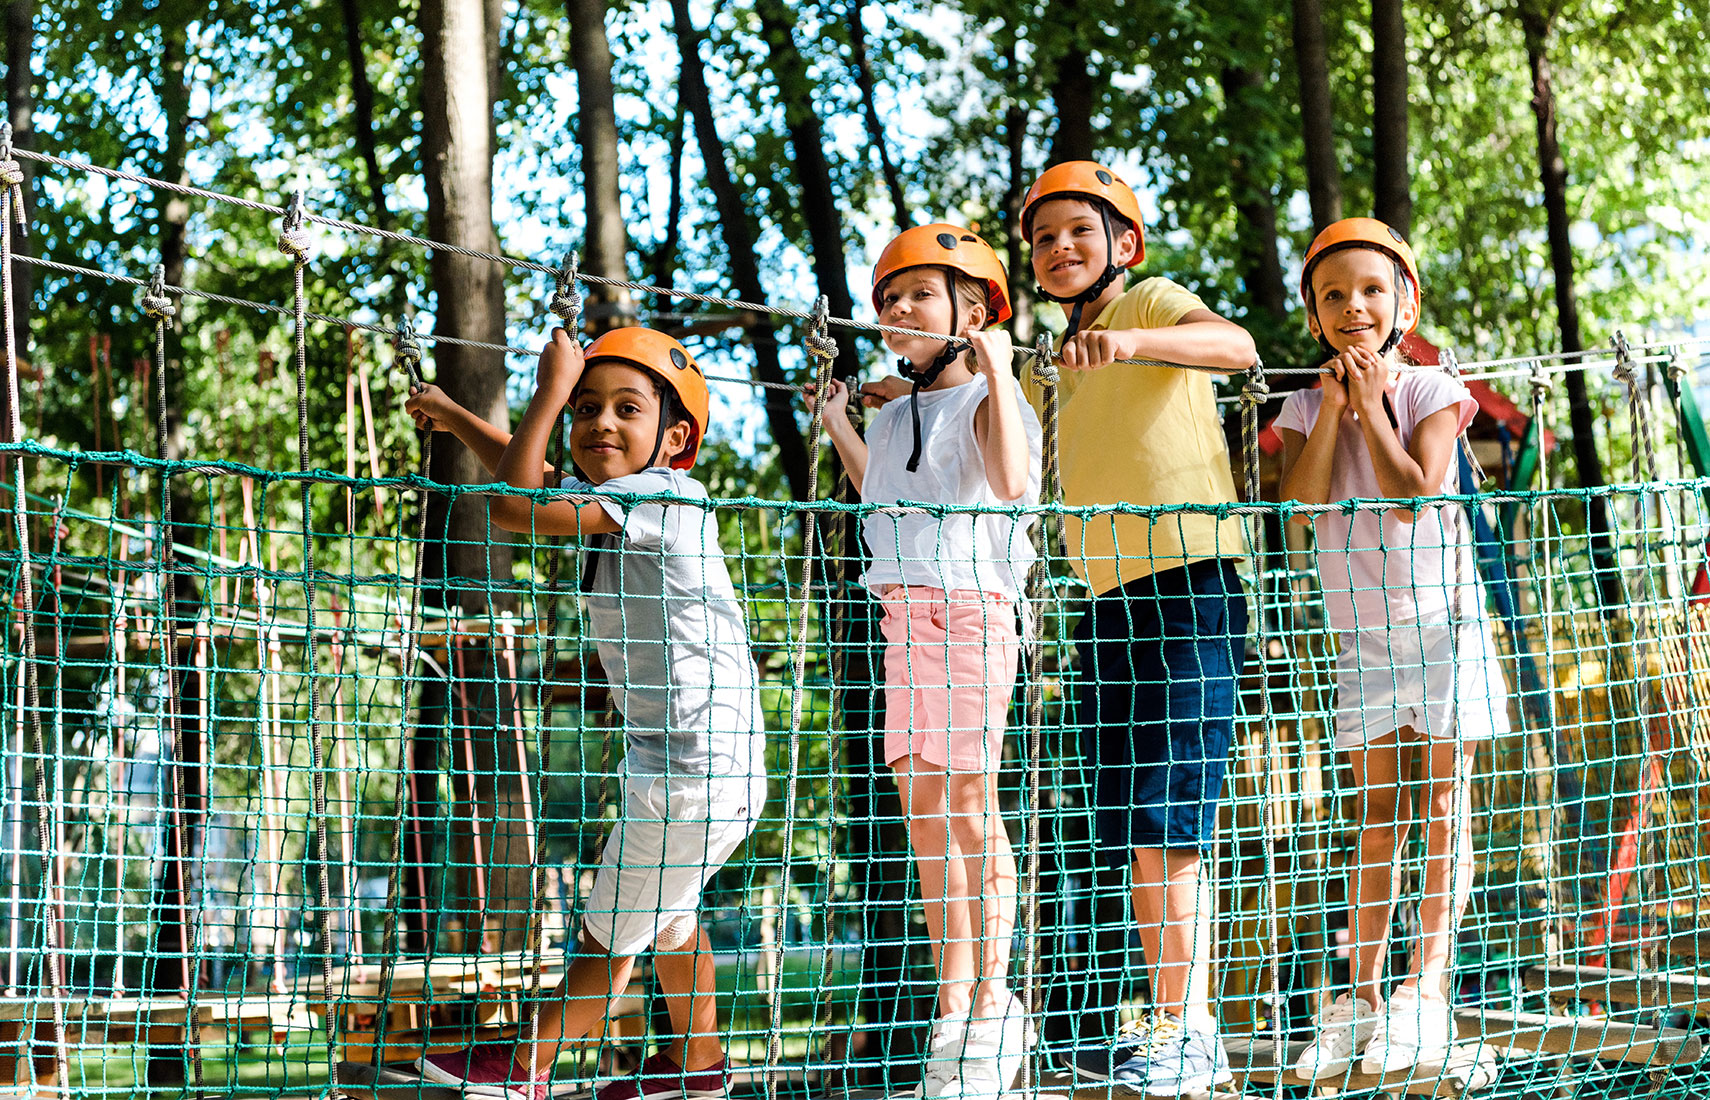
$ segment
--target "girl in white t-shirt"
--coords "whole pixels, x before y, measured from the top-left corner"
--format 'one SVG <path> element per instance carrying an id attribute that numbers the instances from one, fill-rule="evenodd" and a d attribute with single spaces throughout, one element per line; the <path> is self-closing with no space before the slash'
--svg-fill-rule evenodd
<path id="1" fill-rule="evenodd" d="M 886 690 L 885 755 L 899 785 L 939 975 L 938 1013 L 919 1097 L 995 1100 L 1009 1090 L 1023 1058 L 1030 1030 L 1020 1001 L 1008 990 L 1007 975 L 1016 904 L 1016 868 L 997 799 L 1004 730 L 1019 661 L 1016 602 L 1034 555 L 1029 533 L 1035 517 L 986 513 L 878 513 L 868 515 L 862 531 L 872 558 L 864 582 L 882 600 Z M 884 339 L 915 392 L 877 412 L 863 440 L 846 419 L 849 388 L 833 381 L 823 413 L 827 431 L 864 503 L 1009 506 L 1031 504 L 1039 494 L 1041 429 L 1012 374 L 1012 341 L 998 325 L 1010 316 L 1006 272 L 990 246 L 966 228 L 937 224 L 908 229 L 885 248 L 875 269 L 873 299 L 881 324 L 960 337 L 957 341 L 889 334 Z"/>
<path id="2" fill-rule="evenodd" d="M 1443 1062 L 1457 1036 L 1445 986 L 1458 924 L 1470 896 L 1473 869 L 1468 781 L 1477 744 L 1507 731 L 1507 691 L 1491 642 L 1463 507 L 1445 502 L 1418 508 L 1324 513 L 1298 519 L 1315 524 L 1319 571 L 1330 625 L 1340 633 L 1334 741 L 1349 757 L 1358 790 L 1359 864 L 1351 880 L 1352 990 L 1320 1010 L 1316 1039 L 1297 1060 L 1297 1072 L 1310 1079 L 1343 1074 L 1357 1057 L 1369 1073 Z M 1457 443 L 1477 406 L 1462 384 L 1440 373 L 1399 370 L 1397 344 L 1418 322 L 1420 291 L 1413 253 L 1397 232 L 1376 219 L 1353 218 L 1331 225 L 1312 243 L 1301 284 L 1311 330 L 1331 358 L 1320 388 L 1291 393 L 1275 424 L 1285 446 L 1281 499 L 1313 503 L 1379 498 L 1433 497 L 1457 493 Z M 1421 930 L 1408 973 L 1385 999 L 1384 970 L 1401 858 L 1413 814 L 1411 784 L 1423 779 L 1426 863 L 1419 915 Z"/>

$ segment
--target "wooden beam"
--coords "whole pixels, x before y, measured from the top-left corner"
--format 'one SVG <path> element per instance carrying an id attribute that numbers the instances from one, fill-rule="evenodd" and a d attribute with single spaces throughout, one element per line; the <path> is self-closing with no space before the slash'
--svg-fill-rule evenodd
<path id="1" fill-rule="evenodd" d="M 1478 1040 L 1504 1048 L 1565 1055 L 1589 1055 L 1605 1060 L 1657 1066 L 1669 1066 L 1696 1063 L 1704 1057 L 1701 1036 L 1682 1030 L 1649 1028 L 1599 1017 L 1569 1017 L 1474 1008 L 1461 1008 L 1455 1014 L 1459 1036 L 1462 1041 Z"/>
<path id="2" fill-rule="evenodd" d="M 1643 977 L 1631 971 L 1589 966 L 1528 967 L 1522 978 L 1527 989 L 1547 993 L 1559 998 L 1570 998 L 1586 1001 L 1604 1001 L 1692 1013 L 1699 1016 L 1710 1016 L 1710 977 L 1681 973 L 1646 973 Z"/>

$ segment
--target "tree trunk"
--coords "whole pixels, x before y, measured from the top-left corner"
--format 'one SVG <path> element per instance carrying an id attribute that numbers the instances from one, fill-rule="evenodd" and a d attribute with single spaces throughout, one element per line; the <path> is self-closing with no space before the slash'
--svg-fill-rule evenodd
<path id="1" fill-rule="evenodd" d="M 1237 136 L 1231 134 L 1231 184 L 1238 227 L 1239 266 L 1251 306 L 1259 310 L 1279 327 L 1286 319 L 1287 297 L 1279 254 L 1276 205 L 1267 179 L 1260 178 Z M 1245 102 L 1266 94 L 1262 73 L 1247 68 L 1229 67 L 1222 72 L 1221 83 L 1225 98 L 1226 132 L 1242 130 L 1260 116 L 1254 103 Z"/>
<path id="2" fill-rule="evenodd" d="M 1017 46 L 1013 37 L 1007 55 L 1007 70 L 1013 81 L 1012 102 L 1005 110 L 1004 125 L 1007 159 L 1007 179 L 1002 210 L 1005 228 L 1008 286 L 1014 317 L 1010 327 L 1017 345 L 1030 346 L 1034 338 L 1033 323 L 1033 296 L 1034 284 L 1021 222 L 1022 203 L 1031 182 L 1027 174 L 1025 155 L 1029 111 L 1022 103 L 1023 86 Z"/>
<path id="3" fill-rule="evenodd" d="M 389 228 L 390 218 L 385 199 L 384 181 L 378 159 L 373 119 L 373 92 L 367 73 L 361 38 L 361 17 L 358 0 L 342 0 L 348 63 L 350 67 L 353 108 L 352 120 L 357 147 L 365 166 L 367 183 L 376 224 L 379 228 Z"/>
<path id="4" fill-rule="evenodd" d="M 693 23 L 687 0 L 672 0 L 674 26 L 681 59 L 678 95 L 691 111 L 708 187 L 713 191 L 734 287 L 740 296 L 750 301 L 765 302 L 756 254 L 755 235 L 741 193 L 732 177 L 714 123 L 714 114 L 698 49 L 700 36 Z M 808 459 L 806 443 L 792 410 L 788 391 L 766 390 L 764 398 L 768 421 L 779 450 L 779 461 L 795 500 L 807 499 Z M 774 327 L 768 315 L 755 315 L 745 325 L 755 358 L 755 374 L 759 381 L 786 382 L 779 358 Z"/>
<path id="5" fill-rule="evenodd" d="M 33 113 L 33 26 L 34 0 L 11 0 L 6 9 L 6 94 L 14 147 L 26 150 L 34 150 Z M 15 262 L 12 272 L 15 355 L 27 361 L 30 357 L 30 320 L 33 292 L 33 269 L 28 265 Z M 9 440 L 11 429 L 10 393 L 7 387 L 0 385 L 0 440 Z M 24 174 L 23 194 L 27 205 L 32 194 L 33 162 L 20 159 L 19 164 Z M 12 247 L 15 254 L 30 255 L 31 238 L 14 233 Z"/>
<path id="6" fill-rule="evenodd" d="M 172 650 L 170 675 L 178 690 L 168 692 L 168 704 L 177 714 L 177 775 L 162 773 L 169 794 L 165 849 L 158 889 L 161 902 L 151 947 L 161 963 L 145 972 L 146 987 L 153 996 L 181 995 L 200 975 L 200 961 L 191 959 L 197 888 L 193 871 L 201 861 L 206 791 L 202 786 L 204 736 L 200 721 L 204 684 L 194 661 L 188 659 L 200 613 L 200 591 L 190 571 L 179 571 L 172 578 L 174 628 L 180 645 Z M 170 5 L 159 10 L 162 43 L 156 92 L 166 121 L 159 178 L 187 184 L 191 89 L 189 84 L 187 27 L 191 14 Z M 166 284 L 184 285 L 189 204 L 182 196 L 161 194 L 157 225 Z M 181 413 L 182 370 L 181 337 L 173 325 L 168 326 L 165 380 L 167 430 L 164 457 L 171 462 L 189 455 L 189 441 Z M 185 1082 L 186 1048 L 182 1042 L 150 1044 L 145 1077 L 151 1086 L 173 1086 Z M 197 495 L 176 482 L 168 486 L 173 523 L 167 537 L 175 544 L 194 544 Z"/>
<path id="7" fill-rule="evenodd" d="M 1315 234 L 1343 217 L 1342 177 L 1335 149 L 1332 102 L 1329 85 L 1326 37 L 1323 21 L 1322 0 L 1293 0 L 1293 40 L 1299 83 L 1308 195 Z"/>
<path id="8" fill-rule="evenodd" d="M 782 98 L 802 214 L 808 228 L 811 263 L 820 293 L 827 298 L 831 316 L 853 317 L 854 304 L 848 282 L 841 214 L 823 142 L 822 127 L 812 99 L 812 83 L 806 62 L 792 37 L 793 16 L 782 0 L 758 0 L 756 8 L 769 52 L 769 65 Z M 833 370 L 838 378 L 849 379 L 859 376 L 861 363 L 853 333 L 846 330 L 837 334 L 839 351 Z"/>
<path id="9" fill-rule="evenodd" d="M 862 102 L 863 114 L 869 140 L 879 158 L 881 170 L 893 207 L 893 225 L 898 232 L 912 224 L 908 203 L 900 172 L 891 157 L 884 127 L 876 106 L 874 76 L 866 45 L 862 0 L 853 0 L 850 6 L 849 23 L 853 67 Z"/>
<path id="10" fill-rule="evenodd" d="M 422 145 L 430 237 L 463 247 L 491 251 L 498 246 L 492 218 L 492 96 L 498 73 L 492 0 L 423 0 Z M 512 683 L 501 674 L 493 647 L 484 643 L 466 651 L 468 724 L 477 731 L 475 770 L 494 776 L 494 794 L 467 811 L 481 820 L 487 860 L 494 865 L 484 905 L 466 880 L 461 893 L 500 930 L 497 947 L 522 947 L 530 876 L 519 816 L 499 812 L 514 801 L 522 784 L 511 743 Z M 484 500 L 465 496 L 448 509 L 442 496 L 430 501 L 427 576 L 438 586 L 440 604 L 480 618 L 515 609 L 515 596 L 499 589 L 513 578 L 512 540 L 490 523 Z M 502 344 L 505 334 L 503 270 L 495 264 L 436 250 L 431 256 L 430 275 L 436 303 L 436 333 Z M 491 423 L 509 425 L 503 353 L 441 344 L 435 348 L 437 382 L 450 397 Z M 471 451 L 443 436 L 434 448 L 432 479 L 451 484 L 482 483 L 490 478 Z M 446 702 L 435 689 L 425 689 L 422 709 L 438 711 Z M 438 729 L 421 730 L 435 744 L 416 746 L 415 756 L 437 755 Z M 474 879 L 472 859 L 458 860 Z M 456 839 L 465 844 L 472 838 L 460 829 Z"/>
<path id="11" fill-rule="evenodd" d="M 1406 50 L 1406 30 L 1402 0 L 1373 0 L 1372 9 L 1374 109 L 1373 116 L 1374 161 L 1374 215 L 1396 229 L 1405 237 L 1410 237 L 1412 206 L 1408 152 L 1408 68 Z"/>
<path id="12" fill-rule="evenodd" d="M 653 283 L 658 286 L 669 286 L 674 275 L 676 256 L 679 246 L 683 205 L 682 173 L 687 121 L 687 113 L 679 103 L 670 140 L 669 168 L 670 174 L 670 186 L 664 236 L 650 257 L 650 270 Z"/>
<path id="13" fill-rule="evenodd" d="M 628 279 L 627 265 L 628 237 L 621 204 L 619 147 L 612 76 L 612 59 L 605 28 L 607 0 L 567 0 L 571 58 L 577 74 L 578 105 L 577 134 L 584 180 L 585 223 L 582 265 L 590 273 L 611 278 Z M 596 286 L 588 292 L 587 329 L 594 334 L 636 322 L 636 306 L 629 291 Z"/>
<path id="14" fill-rule="evenodd" d="M 1536 118 L 1538 165 L 1544 203 L 1562 351 L 1571 354 L 1583 351 L 1574 280 L 1574 262 L 1567 197 L 1567 169 L 1558 139 L 1556 105 L 1547 47 L 1554 16 L 1537 3 L 1521 3 L 1519 10 L 1533 86 L 1531 105 Z M 1583 368 L 1565 374 L 1573 448 L 1580 486 L 1588 488 L 1605 484 L 1605 480 L 1596 443 L 1595 414 L 1591 407 Z M 1593 560 L 1604 615 L 1616 614 L 1624 602 L 1619 570 L 1612 542 L 1606 498 L 1594 493 L 1587 499 L 1587 520 Z"/>
<path id="15" fill-rule="evenodd" d="M 1055 164 L 1067 161 L 1093 159 L 1094 143 L 1092 120 L 1096 103 L 1095 81 L 1088 54 L 1082 43 L 1077 0 L 1063 0 L 1059 5 L 1061 23 L 1070 29 L 1071 40 L 1064 51 L 1056 60 L 1056 71 L 1050 92 L 1057 120 L 1050 147 L 1049 162 Z"/>

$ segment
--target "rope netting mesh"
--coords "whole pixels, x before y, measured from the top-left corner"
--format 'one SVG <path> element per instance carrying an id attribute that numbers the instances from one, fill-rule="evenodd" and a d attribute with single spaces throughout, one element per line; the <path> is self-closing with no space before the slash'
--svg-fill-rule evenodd
<path id="1" fill-rule="evenodd" d="M 881 749 L 885 679 L 879 604 L 862 584 L 861 521 L 880 511 L 921 515 L 945 531 L 975 513 L 1039 520 L 1041 562 L 1026 589 L 1023 648 L 994 795 L 1019 867 L 1010 973 L 1041 1036 L 1017 1089 L 1030 1093 L 1111 1092 L 1062 1070 L 1059 1053 L 1118 1042 L 1155 996 L 1125 877 L 1102 857 L 1095 806 L 1100 752 L 1082 705 L 1089 668 L 1073 633 L 1088 599 L 1071 533 L 1123 515 L 1162 532 L 1199 517 L 1239 518 L 1251 536 L 1219 549 L 1240 567 L 1252 624 L 1217 640 L 1242 656 L 1235 734 L 1210 857 L 1212 1003 L 1237 1079 L 1249 1092 L 1304 1096 L 1313 1087 L 1290 1071 L 1322 1007 L 1353 982 L 1350 916 L 1363 794 L 1336 739 L 1338 649 L 1304 516 L 1353 512 L 1434 514 L 1477 551 L 1449 572 L 1500 674 L 1478 703 L 1508 731 L 1480 746 L 1463 789 L 1471 825 L 1469 904 L 1453 935 L 1449 987 L 1459 1039 L 1448 1062 L 1371 1076 L 1356 1065 L 1315 1085 L 1343 1091 L 1700 1096 L 1710 1089 L 1702 1048 L 1710 1002 L 1703 878 L 1710 861 L 1706 543 L 1710 479 L 1691 476 L 1691 355 L 1659 345 L 1460 367 L 1461 375 L 1527 383 L 1541 461 L 1550 376 L 1568 367 L 1608 371 L 1628 403 L 1610 452 L 1632 463 L 1617 486 L 1499 489 L 1475 495 L 1318 506 L 1258 501 L 1275 472 L 1258 439 L 1266 371 L 1250 376 L 1236 461 L 1250 503 L 1215 507 L 878 508 L 853 502 L 846 481 L 829 500 L 517 490 L 429 483 L 419 468 L 364 477 L 312 469 L 266 469 L 207 454 L 67 451 L 22 431 L 6 309 L 16 443 L 2 445 L 15 532 L 5 551 L 7 700 L 3 760 L 0 1083 L 71 1095 L 341 1095 L 370 1087 L 359 1070 L 488 1041 L 520 1043 L 547 1062 L 538 1015 L 571 962 L 606 845 L 626 813 L 625 737 L 586 601 L 581 541 L 507 535 L 490 518 L 500 497 L 611 501 L 623 516 L 711 514 L 758 673 L 766 795 L 758 823 L 727 860 L 703 868 L 699 915 L 717 984 L 717 1032 L 742 1092 L 903 1091 L 920 1078 L 938 985 L 906 817 Z M 560 1047 L 554 1082 L 566 1093 L 624 1074 L 673 1028 L 657 968 L 643 955 L 597 1029 Z M 1431 890 L 1425 826 L 1439 806 L 1423 788 L 1410 809 L 1389 934 L 1390 980 L 1406 972 Z M 296 270 L 292 334 L 319 323 L 304 305 L 302 220 L 280 239 Z M 157 280 L 138 321 L 160 345 L 176 296 Z M 477 515 L 454 535 L 422 535 L 434 496 Z M 831 355 L 823 312 L 801 311 L 823 394 Z M 1138 576 L 1175 564 L 1123 543 L 1114 566 Z M 418 379 L 422 344 L 406 323 L 396 365 Z M 299 429 L 335 421 L 299 388 Z M 1047 415 L 1046 498 L 1055 498 L 1055 415 Z M 1398 690 L 1400 673 L 1385 665 L 1366 681 Z M 1479 640 L 1457 628 L 1447 661 Z M 1596 500 L 1609 520 L 1606 543 L 1589 516 Z"/>

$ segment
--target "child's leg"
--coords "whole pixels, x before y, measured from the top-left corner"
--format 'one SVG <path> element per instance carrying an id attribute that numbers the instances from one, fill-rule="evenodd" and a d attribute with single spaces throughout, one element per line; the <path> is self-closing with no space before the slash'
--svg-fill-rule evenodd
<path id="1" fill-rule="evenodd" d="M 611 998 L 628 984 L 634 958 L 613 955 L 584 931 L 577 955 L 570 960 L 563 978 L 553 993 L 541 1007 L 539 1015 L 539 1066 L 544 1071 L 556 1061 L 560 1041 L 565 1038 L 578 1039 L 588 1035 L 595 1026 L 607 1019 Z M 530 1069 L 531 1046 L 526 1025 L 520 1036 L 515 1055 L 516 1064 L 526 1071 Z"/>
<path id="2" fill-rule="evenodd" d="M 956 773 L 946 777 L 952 847 L 961 853 L 962 879 L 970 886 L 966 900 L 950 902 L 953 908 L 960 903 L 967 911 L 966 920 L 976 940 L 970 953 L 977 965 L 978 989 L 972 1008 L 974 1019 L 995 1019 L 1006 1010 L 1009 992 L 1007 977 L 1017 898 L 1015 860 L 999 807 L 997 773 Z"/>
<path id="3" fill-rule="evenodd" d="M 1402 770 L 1412 754 L 1412 731 L 1404 727 L 1398 734 L 1388 734 L 1371 744 L 1348 750 L 1356 785 L 1359 829 L 1358 863 L 1351 881 L 1350 924 L 1354 937 L 1352 982 L 1355 994 L 1374 1007 L 1384 1004 L 1383 981 L 1390 926 L 1399 885 L 1400 853 L 1407 838 L 1412 803 Z"/>
<path id="4" fill-rule="evenodd" d="M 1199 851 L 1190 849 L 1134 848 L 1131 899 L 1145 957 L 1154 1006 L 1178 1016 L 1202 1030 L 1216 1028 L 1209 1006 L 1209 972 L 1212 940 L 1213 906 Z"/>
<path id="5" fill-rule="evenodd" d="M 1445 977 L 1454 947 L 1456 930 L 1470 898 L 1474 867 L 1469 780 L 1477 745 L 1433 740 L 1425 748 L 1429 785 L 1425 829 L 1427 852 L 1420 916 L 1422 934 L 1411 973 L 1403 985 L 1416 985 L 1421 996 L 1438 999 L 1445 995 Z"/>
<path id="6" fill-rule="evenodd" d="M 965 878 L 965 866 L 951 833 L 946 795 L 946 771 L 913 754 L 893 763 L 921 884 L 924 909 L 939 979 L 939 1014 L 945 1017 L 969 1012 L 975 971 L 972 924 L 969 919 L 969 884 Z"/>
<path id="7" fill-rule="evenodd" d="M 675 1064 L 691 1072 L 707 1069 L 718 1064 L 725 1057 L 718 1033 L 715 962 L 708 938 L 696 921 L 690 919 L 687 940 L 679 946 L 667 948 L 662 941 L 654 951 L 654 970 L 667 1005 L 676 1037 L 662 1052 Z"/>

